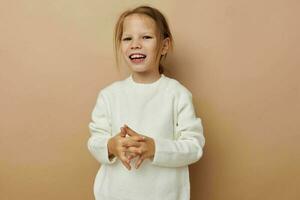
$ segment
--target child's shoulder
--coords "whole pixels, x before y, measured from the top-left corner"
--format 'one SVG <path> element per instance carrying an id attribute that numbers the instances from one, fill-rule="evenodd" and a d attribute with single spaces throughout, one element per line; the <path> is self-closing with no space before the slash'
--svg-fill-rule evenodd
<path id="1" fill-rule="evenodd" d="M 187 95 L 191 96 L 192 94 L 190 90 L 181 82 L 178 80 L 177 79 L 165 76 L 167 81 L 168 81 L 168 89 L 170 92 L 174 92 L 177 95 Z"/>
<path id="2" fill-rule="evenodd" d="M 122 89 L 123 86 L 126 80 L 124 79 L 122 80 L 118 80 L 105 85 L 101 88 L 99 92 L 104 94 L 107 93 L 112 93 L 121 89 Z"/>

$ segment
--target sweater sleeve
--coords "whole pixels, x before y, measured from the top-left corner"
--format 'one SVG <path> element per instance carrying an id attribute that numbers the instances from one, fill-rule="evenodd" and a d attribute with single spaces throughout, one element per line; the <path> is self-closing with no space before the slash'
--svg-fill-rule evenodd
<path id="1" fill-rule="evenodd" d="M 92 112 L 92 119 L 90 123 L 89 124 L 89 128 L 91 135 L 87 143 L 88 148 L 91 153 L 95 158 L 98 161 L 102 164 L 111 164 L 115 162 L 116 161 L 116 157 L 114 157 L 111 161 L 109 158 L 108 153 L 108 149 L 107 145 L 108 141 L 112 136 L 111 130 L 111 124 L 109 114 L 109 108 L 107 102 L 105 101 L 105 97 L 102 92 L 100 92 L 97 98 L 96 104 Z"/>
<path id="2" fill-rule="evenodd" d="M 205 139 L 203 133 L 203 129 L 201 119 L 196 116 L 193 104 L 192 95 L 188 90 L 180 95 L 178 102 L 176 127 L 175 128 L 176 133 L 173 134 L 179 136 L 173 140 L 167 139 L 154 138 L 155 146 L 155 153 L 152 162 L 153 166 L 154 165 L 165 167 L 179 167 L 186 166 L 195 162 L 199 160 L 203 153 L 203 148 L 205 143 Z"/>

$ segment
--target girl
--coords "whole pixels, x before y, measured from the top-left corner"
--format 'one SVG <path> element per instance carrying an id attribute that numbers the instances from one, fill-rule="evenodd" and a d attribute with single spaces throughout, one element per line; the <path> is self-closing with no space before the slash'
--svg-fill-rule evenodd
<path id="1" fill-rule="evenodd" d="M 141 6 L 131 10 L 126 11 L 119 17 L 115 29 L 115 47 L 117 55 L 117 64 L 120 53 L 131 72 L 130 76 L 125 79 L 115 82 L 105 87 L 99 92 L 96 104 L 92 114 L 92 120 L 89 125 L 91 136 L 88 141 L 88 148 L 91 153 L 102 165 L 96 176 L 94 184 L 94 193 L 96 200 L 190 200 L 190 187 L 188 165 L 198 161 L 202 155 L 205 142 L 201 119 L 196 116 L 192 100 L 192 93 L 178 81 L 163 75 L 163 69 L 159 62 L 166 56 L 173 43 L 172 36 L 165 18 L 157 9 L 147 6 Z"/>

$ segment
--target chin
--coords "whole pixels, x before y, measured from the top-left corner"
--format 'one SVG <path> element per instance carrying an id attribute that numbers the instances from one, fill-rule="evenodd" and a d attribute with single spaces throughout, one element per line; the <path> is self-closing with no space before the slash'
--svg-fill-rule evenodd
<path id="1" fill-rule="evenodd" d="M 149 70 L 141 69 L 135 69 L 131 68 L 132 71 L 135 72 L 144 73 L 142 72 L 147 72 Z"/>
<path id="2" fill-rule="evenodd" d="M 150 70 L 147 68 L 147 67 L 135 65 L 135 66 L 130 65 L 129 68 L 134 72 L 145 72 Z"/>

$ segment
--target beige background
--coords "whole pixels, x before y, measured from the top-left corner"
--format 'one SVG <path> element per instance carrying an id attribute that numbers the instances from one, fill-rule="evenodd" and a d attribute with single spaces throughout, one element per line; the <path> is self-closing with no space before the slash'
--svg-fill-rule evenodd
<path id="1" fill-rule="evenodd" d="M 166 62 L 167 70 L 166 75 L 177 79 L 193 92 L 197 114 L 203 119 L 206 141 L 204 156 L 199 162 L 191 166 L 192 200 L 293 200 L 300 199 L 299 187 L 300 183 L 299 113 L 300 35 L 300 3 L 296 0 L 255 0 L 251 1 L 237 0 L 219 0 L 183 1 L 159 0 L 147 2 L 159 8 L 168 17 L 175 41 L 175 51 L 169 55 Z M 137 5 L 140 1 L 100 1 L 30 0 L 26 1 L 8 0 L 0 0 L 0 7 L 0 135 L 0 200 L 32 200 L 39 199 L 44 200 L 63 199 L 82 200 L 93 199 L 92 187 L 94 178 L 99 165 L 88 152 L 86 142 L 89 136 L 88 127 L 91 112 L 99 89 L 116 80 L 126 77 L 128 73 L 125 68 L 118 72 L 113 58 L 112 37 L 113 28 L 117 15 L 125 9 Z"/>

